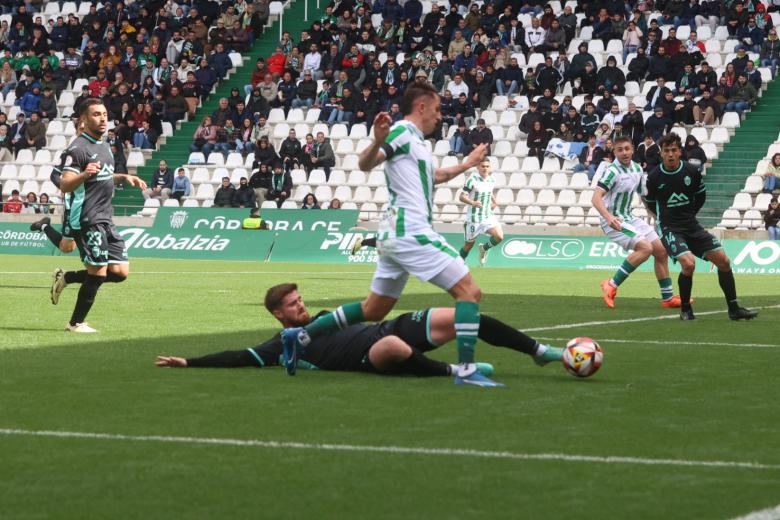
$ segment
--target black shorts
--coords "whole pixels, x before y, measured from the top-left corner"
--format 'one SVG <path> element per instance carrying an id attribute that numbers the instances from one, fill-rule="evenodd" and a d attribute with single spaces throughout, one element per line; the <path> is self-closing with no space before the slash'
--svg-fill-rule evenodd
<path id="1" fill-rule="evenodd" d="M 670 229 L 665 226 L 661 225 L 661 239 L 669 255 L 675 259 L 686 253 L 691 253 L 700 258 L 705 259 L 705 255 L 710 252 L 722 249 L 722 246 L 718 239 L 697 223 L 689 228 L 682 228 Z"/>
<path id="2" fill-rule="evenodd" d="M 82 261 L 85 265 L 102 266 L 113 264 L 123 264 L 128 263 L 127 249 L 124 241 L 112 223 L 97 223 L 90 225 L 83 225 L 82 229 L 73 233 Z"/>
<path id="3" fill-rule="evenodd" d="M 439 346 L 429 342 L 429 324 L 430 308 L 426 310 L 403 314 L 392 320 L 368 327 L 365 335 L 361 334 L 353 337 L 351 341 L 339 344 L 340 355 L 336 363 L 329 363 L 321 368 L 332 370 L 357 371 L 376 373 L 376 369 L 370 362 L 368 354 L 372 346 L 381 339 L 392 335 L 397 336 L 412 347 L 423 352 L 431 351 Z"/>

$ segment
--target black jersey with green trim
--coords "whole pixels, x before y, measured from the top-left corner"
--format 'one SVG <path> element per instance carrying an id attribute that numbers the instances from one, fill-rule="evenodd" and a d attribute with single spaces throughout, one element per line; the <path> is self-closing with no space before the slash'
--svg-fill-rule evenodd
<path id="1" fill-rule="evenodd" d="M 703 182 L 700 171 L 695 167 L 681 160 L 679 167 L 674 171 L 668 172 L 661 164 L 650 171 L 646 181 L 647 191 L 646 200 L 655 210 L 658 220 L 658 225 L 674 229 L 684 229 L 693 227 L 697 225 L 696 215 L 701 205 L 696 202 L 697 196 L 701 202 L 706 195 L 706 187 Z"/>
<path id="2" fill-rule="evenodd" d="M 78 174 L 85 170 L 89 163 L 96 162 L 101 163 L 101 169 L 97 174 L 89 178 L 71 193 L 66 193 L 64 202 L 68 217 L 69 227 L 74 230 L 81 230 L 82 224 L 111 223 L 113 214 L 112 201 L 114 190 L 114 159 L 110 147 L 106 141 L 96 140 L 87 134 L 83 133 L 72 141 L 66 150 L 62 152 L 59 165 L 53 169 L 51 176 L 53 182 L 60 181 L 62 173 L 69 171 Z"/>

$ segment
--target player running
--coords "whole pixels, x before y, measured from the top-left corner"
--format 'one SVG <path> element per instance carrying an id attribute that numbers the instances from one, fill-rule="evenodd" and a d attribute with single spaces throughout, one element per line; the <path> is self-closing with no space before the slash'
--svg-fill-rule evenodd
<path id="1" fill-rule="evenodd" d="M 599 213 L 601 228 L 607 237 L 627 251 L 633 250 L 624 261 L 612 278 L 601 282 L 602 295 L 607 307 L 614 308 L 617 288 L 627 279 L 629 275 L 652 255 L 654 259 L 654 267 L 661 294 L 661 306 L 667 308 L 680 308 L 680 297 L 673 294 L 672 281 L 669 274 L 667 253 L 655 230 L 643 220 L 634 216 L 631 207 L 634 194 L 642 194 L 645 178 L 645 174 L 640 165 L 632 160 L 634 149 L 630 137 L 623 136 L 615 139 L 614 144 L 616 159 L 604 172 L 598 182 L 592 197 L 592 203 Z"/>
<path id="2" fill-rule="evenodd" d="M 63 289 L 70 283 L 81 283 L 76 304 L 66 330 L 81 333 L 93 333 L 97 331 L 84 322 L 100 287 L 105 282 L 119 283 L 125 280 L 130 272 L 125 244 L 112 222 L 113 207 L 111 202 L 115 183 L 125 182 L 129 185 L 145 189 L 146 183 L 136 176 L 114 173 L 114 160 L 109 144 L 101 139 L 107 129 L 108 115 L 102 100 L 91 98 L 84 101 L 80 108 L 79 123 L 84 129 L 61 155 L 61 162 L 55 173 L 61 174 L 60 188 L 65 194 L 65 210 L 63 236 L 73 237 L 82 261 L 85 265 L 85 270 L 64 272 L 60 269 L 56 270 L 52 291 L 52 302 L 56 304 Z"/>
<path id="3" fill-rule="evenodd" d="M 454 339 L 454 308 L 434 308 L 401 315 L 395 319 L 375 324 L 357 324 L 329 335 L 325 335 L 311 341 L 297 361 L 298 368 L 425 376 L 450 376 L 459 366 L 427 358 L 424 354 Z M 168 356 L 157 356 L 156 365 L 163 367 L 214 367 L 223 368 L 246 367 L 268 367 L 283 364 L 282 341 L 278 333 L 254 348 L 234 351 L 227 351 L 190 359 Z M 287 283 L 268 288 L 264 302 L 266 309 L 286 328 L 308 325 L 312 319 L 295 284 Z M 492 317 L 481 315 L 479 337 L 491 345 L 507 348 L 533 356 L 537 364 L 544 365 L 549 361 L 535 355 L 541 346 L 536 340 Z M 477 363 L 479 372 L 485 375 L 493 374 L 493 365 Z M 326 310 L 316 316 L 327 315 Z"/>
<path id="4" fill-rule="evenodd" d="M 460 256 L 465 260 L 473 247 L 478 236 L 485 234 L 490 236 L 489 240 L 478 245 L 480 265 L 484 266 L 487 258 L 488 251 L 500 243 L 503 239 L 503 231 L 493 212 L 497 206 L 493 192 L 495 185 L 495 181 L 491 171 L 492 167 L 489 159 L 485 158 L 477 165 L 477 172 L 469 176 L 460 195 L 460 201 L 470 206 L 466 218 L 464 225 L 465 242 L 460 251 Z"/>
<path id="5" fill-rule="evenodd" d="M 681 161 L 682 146 L 680 136 L 672 133 L 663 136 L 659 142 L 662 163 L 649 172 L 647 180 L 647 193 L 646 200 L 648 208 L 656 217 L 656 224 L 664 245 L 671 256 L 680 263 L 682 269 L 678 279 L 681 302 L 680 319 L 685 320 L 695 320 L 690 298 L 696 256 L 712 263 L 717 267 L 719 283 L 727 302 L 729 318 L 733 320 L 752 319 L 758 316 L 758 312 L 744 308 L 738 304 L 734 277 L 729 260 L 718 240 L 704 229 L 696 219 L 696 215 L 706 201 L 706 189 L 698 168 Z"/>
<path id="6" fill-rule="evenodd" d="M 401 102 L 402 119 L 390 127 L 391 119 L 387 113 L 379 113 L 374 120 L 374 141 L 359 155 L 359 168 L 366 172 L 383 163 L 390 200 L 388 208 L 378 227 L 377 246 L 379 257 L 369 294 L 364 301 L 346 304 L 315 320 L 304 328 L 289 328 L 282 332 L 283 347 L 288 373 L 294 374 L 296 356 L 303 353 L 310 340 L 362 322 L 382 320 L 394 307 L 404 288 L 410 274 L 445 290 L 456 300 L 454 317 L 459 364 L 454 383 L 484 386 L 503 386 L 478 373 L 474 353 L 480 325 L 479 312 L 480 290 L 460 256 L 432 226 L 433 193 L 435 184 L 446 182 L 481 162 L 486 152 L 486 145 L 478 145 L 461 164 L 443 168 L 434 168 L 432 155 L 425 146 L 424 136 L 434 130 L 441 119 L 439 95 L 431 85 L 417 83 L 407 88 Z M 562 349 L 548 348 L 538 354 L 551 359 L 560 358 Z"/>

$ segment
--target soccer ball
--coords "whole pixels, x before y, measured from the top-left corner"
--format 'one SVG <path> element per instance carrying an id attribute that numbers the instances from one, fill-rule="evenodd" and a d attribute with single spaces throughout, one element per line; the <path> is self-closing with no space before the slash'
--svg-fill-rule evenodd
<path id="1" fill-rule="evenodd" d="M 603 357 L 603 351 L 596 341 L 587 337 L 577 337 L 568 342 L 561 360 L 564 367 L 569 373 L 577 377 L 588 377 L 592 375 L 600 368 Z"/>

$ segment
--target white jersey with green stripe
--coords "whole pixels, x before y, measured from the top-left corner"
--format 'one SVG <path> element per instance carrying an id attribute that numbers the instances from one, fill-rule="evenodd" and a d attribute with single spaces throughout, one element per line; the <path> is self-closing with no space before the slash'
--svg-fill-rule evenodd
<path id="1" fill-rule="evenodd" d="M 389 206 L 379 233 L 382 239 L 420 233 L 432 229 L 432 218 L 434 179 L 435 172 L 431 153 L 426 146 L 422 132 L 410 121 L 402 120 L 393 124 L 386 139 L 381 148 L 386 158 L 384 168 L 389 197 Z"/>
<path id="2" fill-rule="evenodd" d="M 625 221 L 634 219 L 631 206 L 634 193 L 642 194 L 645 188 L 646 176 L 641 166 L 633 160 L 626 168 L 617 159 L 608 166 L 599 180 L 597 185 L 607 192 L 603 198 L 605 205 L 611 214 Z M 606 223 L 603 217 L 600 217 L 602 224 Z"/>
<path id="3" fill-rule="evenodd" d="M 464 185 L 463 190 L 472 200 L 481 202 L 481 207 L 469 206 L 465 222 L 477 224 L 489 219 L 493 215 L 492 204 L 492 198 L 495 185 L 495 179 L 491 173 L 485 179 L 478 173 L 474 173 L 469 176 Z"/>

